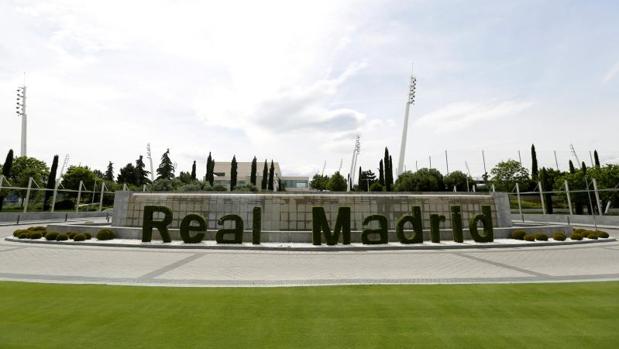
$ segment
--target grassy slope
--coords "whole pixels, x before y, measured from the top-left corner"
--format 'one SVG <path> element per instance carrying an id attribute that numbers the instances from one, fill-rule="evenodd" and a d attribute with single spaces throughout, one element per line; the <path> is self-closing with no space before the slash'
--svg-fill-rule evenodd
<path id="1" fill-rule="evenodd" d="M 288 288 L 172 288 L 37 284 L 0 282 L 0 348 L 78 347 L 101 348 L 214 347 L 222 348 L 279 347 L 351 348 L 470 347 L 563 348 L 614 347 L 619 341 L 619 282 L 592 283 L 505 285 L 365 286 Z"/>

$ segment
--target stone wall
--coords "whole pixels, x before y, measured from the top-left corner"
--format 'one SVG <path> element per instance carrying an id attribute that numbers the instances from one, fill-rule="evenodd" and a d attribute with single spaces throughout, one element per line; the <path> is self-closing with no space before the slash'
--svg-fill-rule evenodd
<path id="1" fill-rule="evenodd" d="M 389 230 L 395 229 L 396 220 L 403 215 L 410 214 L 412 206 L 421 206 L 424 227 L 430 227 L 429 214 L 442 214 L 447 218 L 441 228 L 451 228 L 450 206 L 460 206 L 465 228 L 470 218 L 481 213 L 481 206 L 487 205 L 491 206 L 494 225 L 498 227 L 510 227 L 511 223 L 508 200 L 506 193 L 482 194 L 398 194 L 393 193 L 377 194 L 296 193 L 283 194 L 225 193 L 162 193 L 116 192 L 112 225 L 117 226 L 138 227 L 142 225 L 143 217 L 143 208 L 148 205 L 165 206 L 171 209 L 174 216 L 170 228 L 178 228 L 183 217 L 192 213 L 200 214 L 208 220 L 208 229 L 218 229 L 217 219 L 228 214 L 240 215 L 245 224 L 245 229 L 251 229 L 252 219 L 252 209 L 257 206 L 262 208 L 262 229 L 266 231 L 312 231 L 312 206 L 323 206 L 327 217 L 332 226 L 335 222 L 338 207 L 351 207 L 351 230 L 361 230 L 362 219 L 373 214 L 383 214 L 389 219 Z"/>

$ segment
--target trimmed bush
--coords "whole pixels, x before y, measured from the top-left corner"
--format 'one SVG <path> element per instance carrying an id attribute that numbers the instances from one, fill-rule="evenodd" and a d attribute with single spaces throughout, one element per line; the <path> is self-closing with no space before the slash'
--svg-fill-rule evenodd
<path id="1" fill-rule="evenodd" d="M 83 236 L 84 234 L 85 239 L 88 240 L 92 239 L 92 235 L 89 233 L 82 233 Z"/>
<path id="2" fill-rule="evenodd" d="M 46 240 L 56 240 L 58 235 L 58 233 L 56 232 L 48 232 L 45 236 Z"/>
<path id="3" fill-rule="evenodd" d="M 66 234 L 69 239 L 73 239 L 76 234 L 77 236 L 77 233 L 75 232 L 67 232 Z"/>
<path id="4" fill-rule="evenodd" d="M 59 233 L 56 238 L 56 241 L 64 241 L 68 240 L 68 236 L 64 233 Z"/>
<path id="5" fill-rule="evenodd" d="M 29 232 L 26 230 L 22 231 L 24 232 L 19 233 L 17 237 L 20 239 L 28 239 L 30 236 L 30 232 Z"/>
<path id="6" fill-rule="evenodd" d="M 39 239 L 43 237 L 44 236 L 40 233 L 42 232 L 36 231 L 34 231 L 30 233 L 29 236 L 30 239 Z"/>
<path id="7" fill-rule="evenodd" d="M 97 240 L 111 240 L 115 238 L 115 236 L 114 232 L 110 229 L 101 229 L 96 235 Z"/>
<path id="8" fill-rule="evenodd" d="M 35 227 L 31 227 L 27 228 L 27 230 L 32 232 L 33 231 L 45 231 L 46 229 L 46 227 L 40 226 L 33 226 Z"/>
<path id="9" fill-rule="evenodd" d="M 553 240 L 560 241 L 564 241 L 566 240 L 566 236 L 564 232 L 560 231 L 558 231 L 552 234 L 554 235 L 552 236 Z"/>
<path id="10" fill-rule="evenodd" d="M 83 234 L 79 233 L 75 235 L 74 235 L 72 239 L 75 241 L 83 241 L 85 240 L 85 236 Z"/>
<path id="11" fill-rule="evenodd" d="M 514 239 L 520 240 L 524 240 L 524 239 L 526 235 L 526 231 L 522 230 L 515 230 L 511 232 L 511 238 Z"/>
<path id="12" fill-rule="evenodd" d="M 535 240 L 540 241 L 546 241 L 548 240 L 548 236 L 546 234 L 542 233 L 538 233 L 536 234 L 535 235 Z"/>
<path id="13" fill-rule="evenodd" d="M 14 231 L 13 234 L 14 237 L 18 237 L 22 234 L 20 233 L 28 232 L 27 230 L 23 229 L 18 229 Z"/>
<path id="14" fill-rule="evenodd" d="M 576 232 L 573 232 L 570 238 L 572 239 L 570 240 L 582 240 L 583 238 L 583 237 L 582 233 L 578 232 L 574 231 Z"/>
<path id="15" fill-rule="evenodd" d="M 588 231 L 586 237 L 589 239 L 597 240 L 598 238 L 598 233 L 595 231 Z"/>
<path id="16" fill-rule="evenodd" d="M 609 234 L 607 232 L 601 231 L 597 231 L 598 235 L 598 237 L 603 238 L 609 238 Z"/>
<path id="17" fill-rule="evenodd" d="M 524 236 L 524 240 L 527 241 L 534 241 L 535 239 L 535 235 L 529 234 L 528 234 Z"/>

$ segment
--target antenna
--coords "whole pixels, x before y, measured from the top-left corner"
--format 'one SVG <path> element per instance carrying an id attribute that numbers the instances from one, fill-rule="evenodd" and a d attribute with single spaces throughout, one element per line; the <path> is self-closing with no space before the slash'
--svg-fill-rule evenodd
<path id="1" fill-rule="evenodd" d="M 149 161 L 150 167 L 150 172 L 151 182 L 155 181 L 154 180 L 154 173 L 152 157 L 151 152 L 151 148 L 150 143 L 147 143 L 147 157 Z"/>
<path id="2" fill-rule="evenodd" d="M 343 166 L 343 158 L 341 158 L 338 170 L 338 172 L 341 172 L 342 164 Z"/>
<path id="3" fill-rule="evenodd" d="M 324 176 L 324 173 L 326 166 L 327 163 L 325 159 L 322 169 L 321 174 L 321 176 Z"/>
<path id="4" fill-rule="evenodd" d="M 24 84 L 18 87 L 16 91 L 17 100 L 16 105 L 16 113 L 18 117 L 21 117 L 21 143 L 20 156 L 27 156 L 27 125 L 26 102 L 26 93 L 25 76 L 24 72 Z"/>
<path id="5" fill-rule="evenodd" d="M 411 63 L 411 75 L 409 85 L 408 97 L 406 103 L 404 122 L 402 131 L 402 135 L 400 153 L 397 171 L 397 174 L 400 175 L 403 171 L 407 137 L 409 116 L 409 112 L 412 106 L 415 102 L 416 82 L 416 78 L 413 72 L 413 67 Z"/>
<path id="6" fill-rule="evenodd" d="M 570 144 L 570 146 L 571 152 L 574 157 L 575 158 L 578 165 L 579 167 L 581 162 L 582 161 L 580 161 L 573 145 L 574 144 Z"/>
<path id="7" fill-rule="evenodd" d="M 66 154 L 62 165 L 60 170 L 59 175 L 57 179 L 57 182 L 59 182 L 63 175 L 65 169 L 68 164 L 70 158 L 69 154 Z"/>

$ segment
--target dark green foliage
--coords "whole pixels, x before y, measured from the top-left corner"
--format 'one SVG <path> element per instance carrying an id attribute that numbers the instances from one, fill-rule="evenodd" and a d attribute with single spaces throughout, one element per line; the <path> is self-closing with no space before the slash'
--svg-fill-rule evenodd
<path id="1" fill-rule="evenodd" d="M 371 183 L 370 190 L 372 192 L 380 192 L 384 191 L 384 187 L 378 181 L 372 184 Z"/>
<path id="2" fill-rule="evenodd" d="M 602 238 L 609 238 L 609 234 L 607 232 L 601 231 L 597 231 L 599 237 Z"/>
<path id="3" fill-rule="evenodd" d="M 586 235 L 586 236 L 588 239 L 592 239 L 597 240 L 598 238 L 599 237 L 597 232 L 595 231 L 588 231 Z"/>
<path id="4" fill-rule="evenodd" d="M 196 161 L 194 160 L 192 165 L 191 176 L 192 180 L 194 180 L 194 182 L 197 178 L 196 177 Z"/>
<path id="5" fill-rule="evenodd" d="M 255 207 L 253 208 L 252 217 L 252 244 L 256 245 L 260 244 L 261 240 L 261 229 L 262 225 L 261 214 L 261 207 Z"/>
<path id="6" fill-rule="evenodd" d="M 244 228 L 243 221 L 240 216 L 236 215 L 227 215 L 222 217 L 217 221 L 218 225 L 223 225 L 227 221 L 233 221 L 235 226 L 230 229 L 221 229 L 217 231 L 216 236 L 216 242 L 218 243 L 241 244 L 243 237 L 243 230 Z M 226 239 L 225 236 L 230 234 L 234 235 L 232 239 Z"/>
<path id="7" fill-rule="evenodd" d="M 205 180 L 212 186 L 214 185 L 214 168 L 215 162 L 211 155 L 210 151 L 207 159 L 206 172 Z"/>
<path id="8" fill-rule="evenodd" d="M 431 241 L 434 243 L 440 243 L 440 224 L 441 222 L 445 222 L 446 218 L 445 216 L 436 214 L 431 214 L 430 217 L 430 231 Z"/>
<path id="9" fill-rule="evenodd" d="M 548 240 L 548 236 L 546 234 L 542 233 L 538 233 L 534 235 L 535 239 L 535 240 L 540 241 L 546 241 Z"/>
<path id="10" fill-rule="evenodd" d="M 583 237 L 582 233 L 574 231 L 571 235 L 570 238 L 572 240 L 582 240 L 583 238 Z"/>
<path id="11" fill-rule="evenodd" d="M 394 189 L 395 191 L 414 192 L 436 192 L 445 190 L 444 180 L 442 175 L 438 170 L 434 169 L 422 168 L 415 172 L 406 171 L 399 176 L 395 184 Z"/>
<path id="12" fill-rule="evenodd" d="M 329 179 L 329 177 L 327 176 L 323 176 L 319 174 L 315 174 L 310 182 L 310 188 L 321 191 L 326 190 Z"/>
<path id="13" fill-rule="evenodd" d="M 527 189 L 529 181 L 529 176 L 528 172 L 521 164 L 521 163 L 515 160 L 506 160 L 498 163 L 491 171 L 492 176 L 491 180 L 497 191 L 512 192 L 516 184 L 519 184 L 520 190 L 524 191 Z"/>
<path id="14" fill-rule="evenodd" d="M 64 241 L 68 240 L 68 238 L 67 234 L 63 233 L 58 233 L 56 237 L 56 241 Z"/>
<path id="15" fill-rule="evenodd" d="M 19 237 L 19 235 L 25 232 L 29 232 L 28 231 L 27 229 L 18 229 L 14 231 L 13 234 L 14 237 Z"/>
<path id="16" fill-rule="evenodd" d="M 511 232 L 511 238 L 514 239 L 519 240 L 523 240 L 527 233 L 523 230 L 515 230 Z"/>
<path id="17" fill-rule="evenodd" d="M 254 156 L 251 163 L 250 182 L 252 185 L 256 186 L 257 178 L 257 158 Z"/>
<path id="18" fill-rule="evenodd" d="M 39 239 L 43 237 L 43 235 L 38 231 L 32 231 L 34 232 L 30 232 L 29 237 L 31 239 Z"/>
<path id="19" fill-rule="evenodd" d="M 182 219 L 180 226 L 180 235 L 184 243 L 197 243 L 201 242 L 204 238 L 207 227 L 207 223 L 203 217 L 197 214 L 189 214 Z M 189 235 L 191 231 L 198 231 L 199 233 L 193 236 Z M 191 222 L 196 222 L 199 224 L 196 226 L 192 225 Z"/>
<path id="20" fill-rule="evenodd" d="M 391 158 L 387 147 L 385 147 L 385 153 L 383 161 L 384 167 L 384 174 L 385 190 L 388 191 L 392 191 L 393 185 L 393 172 L 391 162 Z"/>
<path id="21" fill-rule="evenodd" d="M 328 182 L 327 185 L 327 189 L 334 192 L 339 192 L 346 191 L 347 189 L 347 182 L 345 178 L 341 175 L 339 171 L 337 171 L 330 177 Z"/>
<path id="22" fill-rule="evenodd" d="M 569 160 L 569 171 L 572 175 L 573 174 L 577 171 L 576 170 L 572 161 L 573 160 Z"/>
<path id="23" fill-rule="evenodd" d="M 111 240 L 115 238 L 116 237 L 114 232 L 110 229 L 102 229 L 97 232 L 96 237 L 97 240 Z"/>
<path id="24" fill-rule="evenodd" d="M 19 233 L 17 237 L 20 239 L 29 239 L 30 237 L 31 232 L 30 232 L 26 230 L 22 231 L 24 232 Z"/>
<path id="25" fill-rule="evenodd" d="M 560 241 L 564 241 L 566 240 L 566 236 L 564 232 L 560 231 L 556 231 L 558 232 L 554 232 L 552 236 L 553 240 Z"/>
<path id="26" fill-rule="evenodd" d="M 268 183 L 268 175 L 269 175 L 268 171 L 268 167 L 267 160 L 264 161 L 262 180 L 261 181 L 261 190 L 264 191 L 267 189 Z"/>
<path id="27" fill-rule="evenodd" d="M 381 159 L 379 162 L 379 182 L 384 189 L 385 186 L 385 176 L 383 160 Z"/>
<path id="28" fill-rule="evenodd" d="M 452 191 L 454 186 L 458 192 L 463 192 L 468 191 L 467 185 L 470 183 L 473 183 L 472 179 L 470 178 L 464 173 L 460 171 L 453 171 L 444 177 L 444 183 L 446 191 Z"/>
<path id="29" fill-rule="evenodd" d="M 524 240 L 527 241 L 535 241 L 536 237 L 535 235 L 531 234 L 527 234 L 526 236 L 525 234 Z"/>
<path id="30" fill-rule="evenodd" d="M 148 177 L 149 173 L 151 172 L 146 170 L 146 166 L 143 160 L 143 156 L 141 154 L 138 159 L 136 161 L 134 179 L 135 177 L 135 184 L 138 186 L 142 186 L 151 182 L 151 181 Z"/>
<path id="31" fill-rule="evenodd" d="M 174 170 L 175 172 L 174 166 L 169 156 L 170 152 L 168 148 L 164 154 L 163 154 L 161 158 L 161 162 L 157 170 L 156 171 L 158 175 L 157 179 L 166 179 L 170 180 L 174 178 Z"/>
<path id="32" fill-rule="evenodd" d="M 12 167 L 14 156 L 13 151 L 14 150 L 10 149 L 2 166 L 2 175 L 6 178 L 11 178 L 12 174 Z M 2 211 L 4 198 L 4 194 L 0 190 L 0 211 Z"/>
<path id="33" fill-rule="evenodd" d="M 45 235 L 45 239 L 50 241 L 55 240 L 57 239 L 58 233 L 56 232 L 49 232 Z"/>
<path id="34" fill-rule="evenodd" d="M 388 244 L 388 222 L 387 218 L 383 215 L 370 215 L 364 219 L 362 233 L 361 238 L 363 244 Z M 376 229 L 370 229 L 364 227 L 368 225 L 373 221 L 377 222 L 379 227 Z M 370 238 L 371 235 L 378 235 L 378 239 L 376 240 Z"/>
<path id="35" fill-rule="evenodd" d="M 86 240 L 90 240 L 92 237 L 93 236 L 89 233 L 82 233 L 82 236 L 83 234 Z"/>
<path id="36" fill-rule="evenodd" d="M 75 232 L 67 232 L 66 235 L 67 235 L 69 239 L 73 239 L 74 236 L 78 234 Z"/>
<path id="37" fill-rule="evenodd" d="M 492 215 L 490 206 L 481 206 L 482 214 L 476 216 L 471 219 L 469 223 L 469 229 L 471 236 L 475 242 L 493 242 L 493 226 Z M 478 231 L 478 222 L 482 222 L 483 227 L 484 235 L 480 235 Z"/>
<path id="38" fill-rule="evenodd" d="M 536 154 L 536 150 L 534 145 L 532 145 L 531 148 L 532 167 L 531 168 L 531 176 L 534 181 L 537 181 L 538 177 L 538 163 Z"/>
<path id="39" fill-rule="evenodd" d="M 58 155 L 55 155 L 52 164 L 48 178 L 46 186 L 46 190 L 44 195 L 43 208 L 44 211 L 48 211 L 50 208 L 49 200 L 53 197 L 53 192 L 55 188 L 57 171 L 58 163 Z"/>
<path id="40" fill-rule="evenodd" d="M 136 174 L 136 169 L 133 164 L 129 163 L 127 163 L 125 167 L 121 168 L 117 177 L 117 182 L 121 184 L 133 185 L 137 185 L 138 179 L 137 181 Z"/>
<path id="41" fill-rule="evenodd" d="M 269 191 L 273 191 L 274 189 L 274 180 L 275 172 L 274 163 L 272 159 L 271 162 L 268 175 L 268 187 L 267 187 Z"/>
<path id="42" fill-rule="evenodd" d="M 405 215 L 399 218 L 396 224 L 396 235 L 401 244 L 423 243 L 423 229 L 421 213 L 421 208 L 418 206 L 414 206 L 412 209 L 412 215 Z M 404 228 L 406 223 L 411 223 L 413 230 L 413 236 L 411 237 L 406 236 Z"/>
<path id="43" fill-rule="evenodd" d="M 74 235 L 72 239 L 75 241 L 85 241 L 86 239 L 86 238 L 83 234 L 79 233 L 75 235 Z"/>
<path id="44" fill-rule="evenodd" d="M 231 162 L 230 179 L 230 191 L 234 191 L 236 187 L 237 183 L 237 173 L 238 165 L 235 156 L 233 156 L 233 158 Z"/>
<path id="45" fill-rule="evenodd" d="M 142 235 L 142 242 L 150 242 L 152 239 L 152 232 L 153 228 L 157 228 L 161 236 L 163 242 L 169 243 L 171 240 L 168 230 L 168 225 L 172 222 L 173 218 L 173 214 L 171 210 L 164 206 L 144 206 L 144 213 Z M 164 214 L 163 220 L 159 221 L 154 220 L 154 212 L 159 212 Z"/>
<path id="46" fill-rule="evenodd" d="M 587 167 L 584 161 L 582 161 L 581 164 L 581 170 L 583 175 L 586 175 L 587 173 Z"/>
<path id="47" fill-rule="evenodd" d="M 371 191 L 372 186 L 376 183 L 378 183 L 376 177 L 376 176 L 371 170 L 363 171 L 362 170 L 360 166 L 359 171 L 358 189 L 365 192 L 369 190 L 368 189 L 369 187 Z"/>
<path id="48" fill-rule="evenodd" d="M 109 162 L 105 173 L 104 175 L 104 179 L 108 181 L 112 181 L 114 180 L 114 176 L 113 163 L 111 162 Z"/>
<path id="49" fill-rule="evenodd" d="M 342 241 L 344 245 L 350 244 L 351 238 L 351 211 L 350 207 L 339 207 L 334 229 L 332 233 L 327 220 L 324 209 L 323 207 L 312 207 L 312 239 L 314 245 L 321 245 L 323 232 L 324 234 L 327 245 L 336 245 L 339 240 L 340 232 L 342 235 Z"/>
<path id="50" fill-rule="evenodd" d="M 46 227 L 42 226 L 35 226 L 27 228 L 28 231 L 45 231 L 46 229 Z"/>
<path id="51" fill-rule="evenodd" d="M 556 182 L 559 181 L 562 174 L 561 172 L 550 168 L 545 168 L 543 167 L 539 175 L 539 180 L 542 184 L 544 191 L 551 192 Z M 552 193 L 545 193 L 544 196 L 544 202 L 547 214 L 553 214 L 554 208 L 553 201 L 553 197 Z"/>
<path id="52" fill-rule="evenodd" d="M 462 219 L 461 210 L 460 206 L 451 206 L 451 221 L 454 241 L 459 243 L 463 243 L 464 239 L 463 238 L 463 226 Z"/>
<path id="53" fill-rule="evenodd" d="M 598 153 L 597 150 L 594 150 L 594 160 L 595 166 L 596 168 L 600 168 L 601 166 Z"/>

